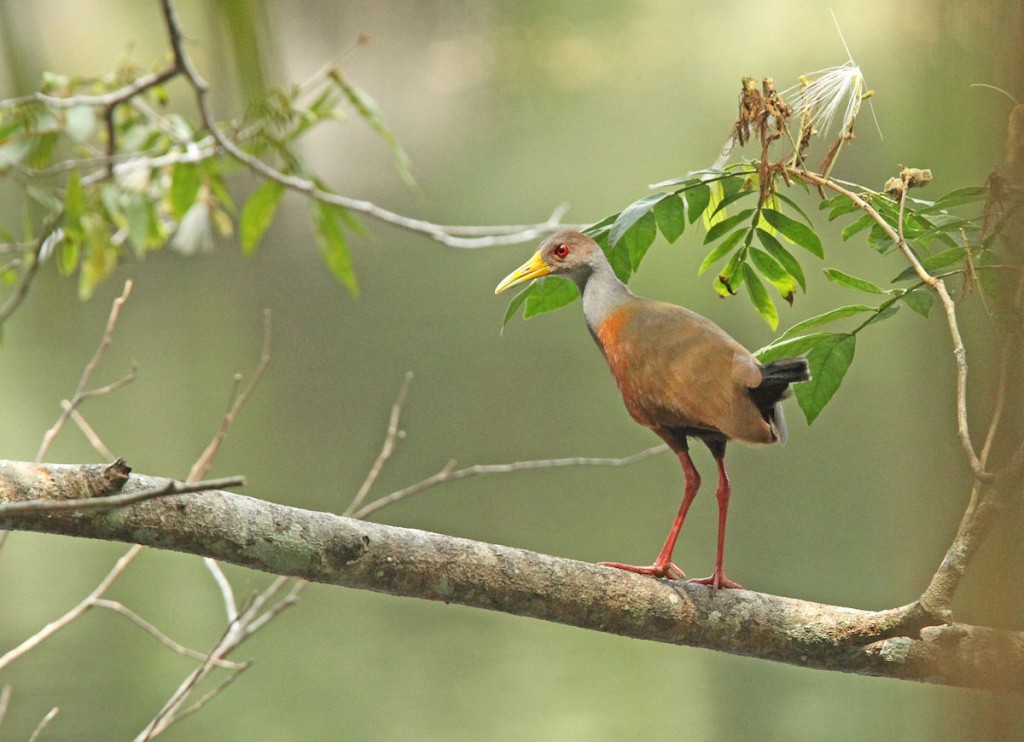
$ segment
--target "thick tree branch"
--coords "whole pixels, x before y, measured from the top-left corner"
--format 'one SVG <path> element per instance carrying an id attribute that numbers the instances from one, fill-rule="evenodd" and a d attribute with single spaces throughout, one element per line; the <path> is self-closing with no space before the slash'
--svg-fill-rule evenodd
<path id="1" fill-rule="evenodd" d="M 331 584 L 496 610 L 630 637 L 712 649 L 815 668 L 1024 693 L 1024 634 L 963 625 L 926 626 L 927 616 L 916 604 L 886 611 L 871 612 L 745 591 L 715 591 L 696 585 L 650 579 L 589 564 L 507 547 L 288 507 L 218 490 L 152 500 L 107 512 L 0 515 L 0 527 L 144 544 L 216 558 L 254 569 Z M 23 491 L 10 481 L 0 488 L 1 499 L 61 497 L 60 489 Z M 127 493 L 159 487 L 167 481 L 133 474 L 122 490 Z M 54 481 L 80 475 L 82 467 L 49 466 Z M 17 470 L 20 464 L 0 465 L 0 473 Z"/>

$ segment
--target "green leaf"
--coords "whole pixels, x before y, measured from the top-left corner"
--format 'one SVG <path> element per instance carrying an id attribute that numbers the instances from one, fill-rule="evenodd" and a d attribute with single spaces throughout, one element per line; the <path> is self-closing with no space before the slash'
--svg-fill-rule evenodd
<path id="1" fill-rule="evenodd" d="M 880 306 L 875 310 L 875 314 L 866 321 L 861 327 L 854 331 L 854 334 L 864 327 L 881 322 L 890 318 L 896 314 L 901 307 L 899 304 L 893 303 L 888 305 L 884 304 Z"/>
<path id="2" fill-rule="evenodd" d="M 73 169 L 69 176 L 64 206 L 64 230 L 65 234 L 73 233 L 77 235 L 82 235 L 81 219 L 87 210 L 86 193 L 81 184 L 81 172 L 77 169 Z"/>
<path id="3" fill-rule="evenodd" d="M 744 250 L 740 249 L 736 251 L 716 277 L 713 283 L 713 288 L 720 297 L 728 297 L 736 294 L 744 279 L 744 273 L 739 269 L 744 263 Z"/>
<path id="4" fill-rule="evenodd" d="M 42 205 L 45 210 L 52 214 L 59 214 L 64 205 L 58 197 L 48 190 L 31 184 L 24 185 L 25 192 L 31 199 Z"/>
<path id="5" fill-rule="evenodd" d="M 17 271 L 11 268 L 10 264 L 0 265 L 0 284 L 7 286 L 13 286 L 18 283 L 19 275 Z M 2 328 L 2 323 L 0 323 L 0 328 Z"/>
<path id="6" fill-rule="evenodd" d="M 853 360 L 856 347 L 856 336 L 849 333 L 830 333 L 823 336 L 806 355 L 812 377 L 811 381 L 795 385 L 793 391 L 809 425 L 814 421 L 838 390 Z"/>
<path id="7" fill-rule="evenodd" d="M 746 177 L 730 177 L 714 181 L 710 185 L 711 190 L 709 203 L 703 214 L 703 222 L 706 230 L 710 230 L 714 226 L 725 219 L 727 215 L 725 210 L 719 211 L 719 206 L 723 200 L 729 199 L 741 189 L 746 181 Z"/>
<path id="8" fill-rule="evenodd" d="M 870 214 L 865 214 L 844 227 L 841 233 L 841 237 L 843 241 L 847 241 L 852 237 L 872 225 L 876 225 L 874 216 Z"/>
<path id="9" fill-rule="evenodd" d="M 30 139 L 30 147 L 27 153 L 26 160 L 28 167 L 35 169 L 43 169 L 49 166 L 52 162 L 54 153 L 60 140 L 60 135 L 56 133 L 44 133 L 42 134 L 37 134 Z"/>
<path id="10" fill-rule="evenodd" d="M 818 206 L 819 211 L 828 210 L 834 208 L 840 204 L 848 201 L 844 195 L 840 194 L 837 194 L 819 201 Z"/>
<path id="11" fill-rule="evenodd" d="M 648 185 L 649 189 L 663 189 L 672 188 L 680 190 L 686 190 L 700 183 L 699 179 L 695 173 L 689 173 L 686 175 L 668 179 Z M 678 186 L 684 186 L 681 188 Z"/>
<path id="12" fill-rule="evenodd" d="M 132 192 L 125 194 L 123 209 L 124 217 L 127 223 L 129 242 L 137 256 L 143 256 L 154 242 L 157 234 L 157 219 L 153 202 L 140 193 Z"/>
<path id="13" fill-rule="evenodd" d="M 323 258 L 333 276 L 348 289 L 352 296 L 358 297 L 359 289 L 343 231 L 339 222 L 338 208 L 318 201 L 311 203 L 312 216 L 317 239 Z"/>
<path id="14" fill-rule="evenodd" d="M 770 233 L 758 227 L 756 231 L 758 238 L 765 250 L 781 264 L 788 274 L 794 277 L 802 289 L 806 291 L 806 284 L 804 274 L 801 265 L 793 255 Z"/>
<path id="15" fill-rule="evenodd" d="M 505 313 L 502 324 L 502 333 L 509 322 L 518 312 L 520 308 L 535 288 L 535 284 L 531 284 L 512 298 L 508 306 Z"/>
<path id="16" fill-rule="evenodd" d="M 234 214 L 236 210 L 234 201 L 224 182 L 224 175 L 218 166 L 216 160 L 206 161 L 204 185 L 209 189 L 209 193 L 214 197 L 213 200 L 224 210 L 229 213 Z"/>
<path id="17" fill-rule="evenodd" d="M 700 217 L 710 204 L 711 196 L 711 190 L 709 185 L 703 183 L 685 191 L 685 197 L 687 209 L 687 215 L 688 221 L 692 224 Z"/>
<path id="18" fill-rule="evenodd" d="M 957 189 L 942 196 L 932 204 L 915 210 L 919 214 L 923 214 L 946 210 L 961 205 L 985 200 L 987 196 L 987 188 L 979 186 L 970 186 L 963 188 Z"/>
<path id="19" fill-rule="evenodd" d="M 583 233 L 589 236 L 604 247 L 607 247 L 607 243 L 606 238 L 611 225 L 617 218 L 619 214 L 614 214 L 599 221 L 583 230 Z"/>
<path id="20" fill-rule="evenodd" d="M 959 234 L 963 232 L 975 231 L 980 228 L 977 220 L 972 218 L 956 219 L 941 215 L 935 218 L 938 223 L 933 225 L 925 219 L 924 223 L 928 225 L 928 229 L 914 236 L 915 241 L 924 246 L 928 246 L 934 241 L 939 241 L 951 248 L 960 246 L 948 233 Z"/>
<path id="21" fill-rule="evenodd" d="M 223 209 L 216 203 L 210 205 L 209 213 L 210 217 L 210 221 L 221 237 L 231 237 L 234 232 L 234 225 L 229 213 Z"/>
<path id="22" fill-rule="evenodd" d="M 804 355 L 810 350 L 836 334 L 820 332 L 785 339 L 781 337 L 764 347 L 753 352 L 758 361 L 765 364 L 784 358 Z"/>
<path id="23" fill-rule="evenodd" d="M 860 207 L 843 194 L 839 194 L 818 204 L 820 210 L 829 209 L 828 221 L 833 221 L 840 216 L 857 211 Z"/>
<path id="24" fill-rule="evenodd" d="M 249 255 L 253 253 L 257 245 L 272 222 L 277 208 L 285 191 L 284 185 L 272 180 L 265 180 L 251 195 L 243 207 L 240 218 L 240 241 L 243 253 Z"/>
<path id="25" fill-rule="evenodd" d="M 656 219 L 653 213 L 647 212 L 628 231 L 625 235 L 622 243 L 629 252 L 631 270 L 635 272 L 657 235 Z"/>
<path id="26" fill-rule="evenodd" d="M 774 257 L 754 247 L 750 247 L 747 252 L 754 267 L 777 289 L 784 300 L 791 304 L 797 287 L 797 282 Z"/>
<path id="27" fill-rule="evenodd" d="M 174 167 L 172 174 L 170 193 L 170 210 L 174 219 L 180 221 L 195 201 L 202 182 L 202 176 L 199 166 L 193 163 L 177 163 Z"/>
<path id="28" fill-rule="evenodd" d="M 80 231 L 76 233 L 65 232 L 64 238 L 58 244 L 55 253 L 55 257 L 59 273 L 63 276 L 69 276 L 77 269 L 81 253 L 81 248 L 84 237 L 84 232 Z"/>
<path id="29" fill-rule="evenodd" d="M 579 298 L 579 292 L 574 282 L 561 278 L 555 277 L 534 282 L 534 289 L 527 298 L 523 317 L 527 319 L 540 314 L 553 311 L 569 304 Z"/>
<path id="30" fill-rule="evenodd" d="M 609 231 L 609 244 L 613 249 L 632 227 L 650 212 L 658 201 L 666 195 L 662 193 L 655 193 L 644 197 L 627 206 L 618 216 Z"/>
<path id="31" fill-rule="evenodd" d="M 86 250 L 79 277 L 79 296 L 82 301 L 91 298 L 97 286 L 116 268 L 118 261 L 118 249 L 112 245 L 109 225 L 102 217 L 94 213 L 83 215 L 82 221 L 86 237 Z"/>
<path id="32" fill-rule="evenodd" d="M 714 210 L 708 214 L 710 219 L 714 219 L 718 214 L 724 212 L 730 205 L 743 198 L 748 197 L 758 192 L 754 190 L 740 190 L 721 199 L 715 206 Z"/>
<path id="33" fill-rule="evenodd" d="M 749 230 L 740 228 L 713 248 L 704 258 L 698 269 L 698 276 L 702 275 L 715 263 L 727 254 L 732 251 Z"/>
<path id="34" fill-rule="evenodd" d="M 922 267 L 930 274 L 934 275 L 944 272 L 950 267 L 963 265 L 967 251 L 966 247 L 955 247 L 920 260 Z M 892 283 L 918 278 L 916 271 L 910 266 L 892 279 Z"/>
<path id="35" fill-rule="evenodd" d="M 606 251 L 606 254 L 615 274 L 622 282 L 627 283 L 632 275 L 632 265 L 630 253 L 628 248 L 625 244 L 621 244 L 617 248 Z"/>
<path id="36" fill-rule="evenodd" d="M 719 221 L 709 228 L 704 240 L 704 245 L 713 242 L 732 230 L 739 224 L 745 220 L 749 221 L 755 209 L 746 209 L 734 215 Z"/>
<path id="37" fill-rule="evenodd" d="M 896 246 L 889 234 L 879 223 L 873 223 L 867 238 L 868 246 L 882 255 L 885 255 L 892 251 Z"/>
<path id="38" fill-rule="evenodd" d="M 820 239 L 810 227 L 787 216 L 778 211 L 771 209 L 762 209 L 761 214 L 766 221 L 793 243 L 798 245 L 820 258 L 825 257 Z"/>
<path id="39" fill-rule="evenodd" d="M 743 263 L 741 268 L 747 288 L 748 294 L 757 311 L 773 331 L 777 328 L 779 321 L 777 309 L 774 303 L 757 274 L 749 264 Z"/>
<path id="40" fill-rule="evenodd" d="M 332 78 L 358 113 L 382 139 L 388 147 L 392 155 L 397 170 L 407 185 L 412 186 L 416 184 L 411 172 L 411 161 L 395 136 L 385 123 L 383 115 L 374 99 L 364 91 L 351 84 L 345 79 L 340 70 L 334 69 L 331 74 Z"/>
<path id="41" fill-rule="evenodd" d="M 775 199 L 784 203 L 800 215 L 804 221 L 809 227 L 813 224 L 811 219 L 795 201 L 787 196 L 783 193 L 775 191 L 773 195 Z M 777 210 L 775 202 L 768 205 L 773 209 Z"/>
<path id="42" fill-rule="evenodd" d="M 912 310 L 926 318 L 928 317 L 934 302 L 934 296 L 931 290 L 922 287 L 908 290 L 900 296 L 901 301 L 907 304 Z"/>
<path id="43" fill-rule="evenodd" d="M 686 209 L 681 197 L 675 194 L 670 194 L 658 202 L 653 209 L 654 214 L 658 228 L 669 243 L 674 243 L 684 232 L 686 221 Z"/>
<path id="44" fill-rule="evenodd" d="M 868 293 L 881 295 L 888 293 L 873 283 L 864 279 L 860 279 L 835 269 L 827 269 L 823 271 L 827 280 L 840 286 Z"/>
<path id="45" fill-rule="evenodd" d="M 783 333 L 775 342 L 789 339 L 798 336 L 807 330 L 845 318 L 869 312 L 876 312 L 876 308 L 860 304 L 840 307 L 796 323 Z"/>

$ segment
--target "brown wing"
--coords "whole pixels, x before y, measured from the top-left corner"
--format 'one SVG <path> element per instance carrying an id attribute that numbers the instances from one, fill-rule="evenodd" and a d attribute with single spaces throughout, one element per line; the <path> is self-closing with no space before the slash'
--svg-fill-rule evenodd
<path id="1" fill-rule="evenodd" d="M 638 299 L 621 307 L 603 322 L 598 331 L 598 338 L 629 411 L 638 422 L 654 429 L 677 428 L 695 428 L 720 432 L 728 437 L 751 442 L 769 443 L 773 440 L 771 429 L 751 399 L 749 390 L 761 383 L 762 377 L 759 365 L 750 353 L 716 325 L 700 315 L 675 305 Z"/>

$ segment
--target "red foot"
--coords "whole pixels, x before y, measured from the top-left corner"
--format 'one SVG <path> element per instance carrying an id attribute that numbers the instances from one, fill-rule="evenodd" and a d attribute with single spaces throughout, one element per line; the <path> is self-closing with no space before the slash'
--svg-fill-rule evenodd
<path id="1" fill-rule="evenodd" d="M 664 577 L 670 579 L 681 579 L 685 578 L 684 572 L 672 562 L 659 563 L 657 562 L 649 566 L 640 566 L 611 562 L 599 562 L 600 565 L 644 575 L 648 575 L 656 577 Z"/>
<path id="2" fill-rule="evenodd" d="M 714 589 L 744 589 L 741 585 L 728 579 L 723 572 L 716 570 L 711 576 L 703 578 L 697 578 L 687 581 L 692 584 L 698 584 L 710 586 Z"/>

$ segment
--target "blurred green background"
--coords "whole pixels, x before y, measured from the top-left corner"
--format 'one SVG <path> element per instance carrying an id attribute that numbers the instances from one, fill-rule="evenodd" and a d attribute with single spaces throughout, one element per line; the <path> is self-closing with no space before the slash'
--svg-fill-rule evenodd
<path id="1" fill-rule="evenodd" d="M 628 455 L 657 441 L 630 420 L 575 307 L 499 332 L 506 303 L 492 288 L 534 245 L 460 251 L 378 223 L 352 247 L 363 296 L 352 300 L 321 265 L 301 199 L 290 194 L 259 252 L 247 260 L 227 241 L 212 255 L 189 260 L 167 252 L 123 265 L 87 305 L 48 267 L 5 331 L 0 354 L 0 457 L 31 460 L 94 349 L 111 303 L 129 277 L 135 286 L 97 382 L 112 381 L 137 360 L 140 378 L 128 388 L 82 408 L 109 447 L 140 472 L 183 477 L 219 423 L 234 372 L 249 373 L 258 360 L 264 306 L 274 311 L 273 359 L 268 374 L 220 454 L 212 475 L 246 474 L 245 494 L 305 508 L 343 511 L 378 453 L 392 400 L 407 369 L 416 374 L 404 410 L 405 438 L 376 485 L 376 495 L 419 481 L 453 458 L 465 465 L 543 457 Z M 386 149 L 358 119 L 317 134 L 306 150 L 325 180 L 344 193 L 443 224 L 540 222 L 563 200 L 572 204 L 568 222 L 592 223 L 645 194 L 647 184 L 711 164 L 733 121 L 741 75 L 773 76 L 782 90 L 800 75 L 847 60 L 826 6 L 816 2 L 403 2 L 203 3 L 181 0 L 179 11 L 222 118 L 239 113 L 261 85 L 300 81 L 369 32 L 374 40 L 343 63 L 350 80 L 372 93 L 411 156 L 422 192 L 409 192 L 395 173 Z M 166 739 L 421 740 L 1015 739 L 1024 729 L 1020 699 L 795 668 L 699 650 L 644 643 L 476 610 L 314 585 L 293 608 L 241 650 L 257 664 L 206 709 L 169 731 Z M 730 576 L 757 590 L 874 610 L 910 602 L 922 591 L 955 531 L 970 481 L 954 432 L 952 363 L 945 325 L 907 313 L 863 335 L 854 365 L 837 398 L 811 429 L 790 404 L 791 441 L 784 449 L 731 448 L 734 495 L 727 559 Z M 883 140 L 864 109 L 854 144 L 841 156 L 836 176 L 878 188 L 900 163 L 934 170 L 934 194 L 981 182 L 1002 158 L 1009 100 L 972 82 L 1001 86 L 1022 97 L 1024 21 L 1019 1 L 836 0 L 831 5 L 870 88 Z M 587 560 L 649 561 L 660 545 L 683 490 L 675 459 L 662 455 L 627 469 L 575 469 L 479 478 L 444 486 L 379 513 L 382 521 Z M 192 667 L 113 613 L 93 611 L 0 675 L 15 691 L 0 737 L 23 740 L 53 705 L 61 708 L 43 739 L 124 739 L 141 729 Z M 44 70 L 93 76 L 110 71 L 128 50 L 142 64 L 164 59 L 168 50 L 156 2 L 1 2 L 0 96 L 31 93 Z M 0 653 L 15 645 L 79 601 L 110 568 L 124 546 L 16 533 L 0 553 Z M 144 554 L 110 593 L 175 638 L 200 650 L 213 645 L 224 627 L 218 592 L 198 559 L 155 551 Z M 745 299 L 722 301 L 694 274 L 704 252 L 692 229 L 675 245 L 656 244 L 632 286 L 640 293 L 684 304 L 711 316 L 750 348 L 772 339 Z M 716 508 L 708 487 L 688 521 L 675 560 L 695 576 L 713 566 Z M 1019 570 L 1008 584 L 967 579 L 962 619 L 1020 624 L 1000 597 L 1020 592 Z M 828 227 L 828 264 L 884 283 L 900 269 Z M 811 292 L 783 311 L 783 327 L 847 300 L 806 261 Z M 96 461 L 92 449 L 69 427 L 50 454 L 50 461 Z M 988 333 L 975 299 L 966 306 L 969 350 Z M 267 576 L 229 567 L 240 595 L 267 583 Z M 987 358 L 972 356 L 977 412 L 983 411 Z M 21 218 L 8 183 L 0 209 L 5 225 Z M 976 571 L 999 575 L 1000 551 L 988 549 Z M 694 454 L 711 481 L 710 455 Z"/>

